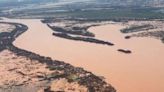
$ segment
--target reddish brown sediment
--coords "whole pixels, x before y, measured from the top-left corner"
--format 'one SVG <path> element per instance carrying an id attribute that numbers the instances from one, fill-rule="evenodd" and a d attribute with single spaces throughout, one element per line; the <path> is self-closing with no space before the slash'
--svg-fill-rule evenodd
<path id="1" fill-rule="evenodd" d="M 116 44 L 114 47 L 93 44 L 82 42 L 78 42 L 70 40 L 60 38 L 52 36 L 53 31 L 43 24 L 38 20 L 16 20 L 9 20 L 25 24 L 29 26 L 29 30 L 16 39 L 14 43 L 17 47 L 40 54 L 40 55 L 52 57 L 54 59 L 62 60 L 67 62 L 75 66 L 83 67 L 88 70 L 94 72 L 95 74 L 104 76 L 108 82 L 115 86 L 118 92 L 164 92 L 164 75 L 163 68 L 164 64 L 163 60 L 164 60 L 163 56 L 164 52 L 164 45 L 158 40 L 150 38 L 132 38 L 127 40 L 123 38 L 127 35 L 121 33 L 119 30 L 126 27 L 122 23 L 118 23 L 100 26 L 94 27 L 89 28 L 89 31 L 93 32 L 96 38 L 107 41 L 111 41 Z M 132 50 L 133 54 L 124 54 L 117 52 L 117 49 L 127 49 Z"/>

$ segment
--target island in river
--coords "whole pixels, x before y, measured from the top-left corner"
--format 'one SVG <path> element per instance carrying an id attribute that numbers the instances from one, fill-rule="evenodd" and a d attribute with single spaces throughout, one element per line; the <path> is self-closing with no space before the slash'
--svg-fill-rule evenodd
<path id="1" fill-rule="evenodd" d="M 89 71 L 90 71 L 97 75 L 106 77 L 105 81 L 112 84 L 118 92 L 163 92 L 164 77 L 163 66 L 164 66 L 163 59 L 164 49 L 164 45 L 160 40 L 164 37 L 156 33 L 163 30 L 163 21 L 139 21 L 117 22 L 109 22 L 105 24 L 90 27 L 86 30 L 96 35 L 90 38 L 98 39 L 104 41 L 111 42 L 115 45 L 111 46 L 87 42 L 83 41 L 76 41 L 55 36 L 52 35 L 55 31 L 48 27 L 47 24 L 43 24 L 40 19 L 5 19 L 0 21 L 20 23 L 28 26 L 28 30 L 19 36 L 13 43 L 15 47 L 30 51 L 46 57 L 50 57 L 54 60 L 60 60 L 78 67 L 82 67 Z M 141 29 L 144 31 L 139 31 L 124 33 L 121 32 L 122 29 L 129 28 L 129 26 L 139 26 L 145 24 L 150 24 L 155 27 L 148 30 Z M 141 36 L 134 36 L 143 32 L 147 32 L 145 33 L 154 32 L 158 35 L 154 34 L 150 36 L 145 35 Z M 123 51 L 131 51 L 131 54 L 127 54 L 117 51 L 121 49 Z M 125 39 L 126 36 L 130 36 L 130 39 Z M 78 35 L 72 35 L 69 31 L 68 35 L 76 36 Z M 83 35 L 79 36 L 83 38 L 87 37 Z M 62 21 L 62 26 L 63 28 L 63 23 L 67 24 Z M 54 23 L 50 23 L 48 24 L 55 25 Z M 62 79 L 59 81 L 63 81 L 66 79 Z M 78 88 L 84 88 L 83 87 Z M 74 80 L 74 75 L 73 78 Z"/>

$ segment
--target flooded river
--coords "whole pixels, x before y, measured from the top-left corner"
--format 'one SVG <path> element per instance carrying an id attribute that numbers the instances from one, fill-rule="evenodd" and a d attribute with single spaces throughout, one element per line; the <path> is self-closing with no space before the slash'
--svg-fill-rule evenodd
<path id="1" fill-rule="evenodd" d="M 124 36 L 119 30 L 124 27 L 120 24 L 111 24 L 93 27 L 88 30 L 92 32 L 96 35 L 96 38 L 111 42 L 115 44 L 114 46 L 110 46 L 91 43 L 77 41 L 69 40 L 52 36 L 53 31 L 45 25 L 46 24 L 41 23 L 39 19 L 6 19 L 2 21 L 23 23 L 29 27 L 29 29 L 15 40 L 14 45 L 20 48 L 37 53 L 41 55 L 52 57 L 53 59 L 62 60 L 75 66 L 82 67 L 86 70 L 90 71 L 97 75 L 105 77 L 107 82 L 111 84 L 116 88 L 117 92 L 164 92 L 164 53 L 164 45 L 158 40 L 150 38 L 140 38 L 124 39 Z M 118 52 L 117 49 L 128 49 L 132 51 L 132 54 L 126 54 Z"/>

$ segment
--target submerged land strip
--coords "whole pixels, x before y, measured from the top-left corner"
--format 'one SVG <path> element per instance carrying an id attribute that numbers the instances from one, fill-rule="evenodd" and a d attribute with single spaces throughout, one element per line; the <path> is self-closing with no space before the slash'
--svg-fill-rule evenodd
<path id="1" fill-rule="evenodd" d="M 1 59 L 2 59 L 0 63 L 3 65 L 2 70 L 7 71 L 2 74 L 4 75 L 0 75 L 1 79 L 0 80 L 3 83 L 0 83 L 0 91 L 11 92 L 17 92 L 21 90 L 24 90 L 24 92 L 36 92 L 41 90 L 43 92 L 51 92 L 62 91 L 66 92 L 70 91 L 83 92 L 116 92 L 116 91 L 111 85 L 107 84 L 104 80 L 97 76 L 96 76 L 90 72 L 84 70 L 83 68 L 75 67 L 69 64 L 62 61 L 54 60 L 53 60 L 49 57 L 47 57 L 41 56 L 32 52 L 21 49 L 13 45 L 12 42 L 20 35 L 28 29 L 28 27 L 27 26 L 22 24 L 16 23 L 1 22 L 0 24 L 5 24 L 14 25 L 15 27 L 12 32 L 4 32 L 0 33 L 0 52 L 2 55 Z M 12 63 L 13 67 L 9 68 L 8 69 L 7 65 Z M 5 76 L 9 76 L 12 78 L 7 79 L 6 80 Z M 7 62 L 2 62 L 5 60 Z M 23 66 L 25 68 L 20 68 Z M 22 78 L 24 79 L 26 80 L 22 80 Z M 4 55 L 5 58 L 3 58 Z M 7 63 L 9 64 L 4 64 Z"/>
<path id="2" fill-rule="evenodd" d="M 127 34 L 125 37 L 125 39 L 129 39 L 133 37 L 149 37 L 161 40 L 161 42 L 163 42 L 164 44 L 164 22 L 161 20 L 156 20 L 152 21 L 134 21 L 128 22 L 124 25 L 128 25 L 126 26 L 128 27 L 121 30 L 120 31 L 125 34 Z"/>
<path id="3" fill-rule="evenodd" d="M 59 19 L 61 20 L 57 19 L 45 19 L 40 21 L 42 21 L 42 23 L 48 24 L 46 25 L 54 31 L 55 32 L 51 35 L 58 37 L 70 40 L 78 41 L 82 41 L 87 42 L 99 44 L 111 46 L 115 45 L 114 43 L 107 41 L 101 40 L 97 38 L 95 38 L 95 34 L 87 30 L 90 28 L 90 27 L 104 25 L 112 23 L 110 21 L 96 20 L 98 21 L 92 20 L 65 20 Z M 125 54 L 130 54 L 133 52 L 129 50 L 120 49 L 116 50 Z"/>
<path id="4" fill-rule="evenodd" d="M 115 44 L 108 41 L 101 40 L 95 37 L 95 34 L 87 30 L 91 27 L 93 26 L 97 26 L 109 24 L 112 22 L 100 20 L 87 20 L 83 19 L 79 20 L 77 19 L 73 20 L 69 19 L 64 20 L 60 19 L 55 19 L 49 18 L 51 19 L 45 19 L 41 21 L 46 24 L 48 24 L 46 25 L 54 31 L 53 35 L 57 37 L 63 38 L 71 40 L 89 42 L 99 44 L 101 44 L 111 46 L 115 45 Z M 121 24 L 125 26 L 125 28 L 121 29 L 120 32 L 126 34 L 125 39 L 129 39 L 133 37 L 150 37 L 154 38 L 159 39 L 163 42 L 164 42 L 164 28 L 163 21 L 161 20 L 146 20 L 142 19 L 144 20 L 134 20 L 136 21 L 130 20 L 126 20 L 121 22 Z M 117 51 L 127 54 L 131 54 L 133 51 L 126 49 L 118 49 Z"/>
<path id="5" fill-rule="evenodd" d="M 108 42 L 96 39 L 92 38 L 76 37 L 74 37 L 65 33 L 53 33 L 53 35 L 59 37 L 71 40 L 80 41 L 88 42 L 93 43 L 102 44 L 111 46 L 115 44 Z"/>
<path id="6" fill-rule="evenodd" d="M 71 40 L 80 41 L 88 42 L 92 43 L 101 44 L 112 46 L 114 45 L 113 43 L 106 41 L 100 40 L 95 38 L 95 34 L 91 32 L 88 31 L 88 28 L 95 26 L 101 25 L 103 24 L 107 24 L 107 22 L 102 23 L 100 22 L 87 21 L 83 22 L 85 21 L 65 20 L 53 20 L 45 19 L 43 20 L 42 21 L 42 22 L 48 24 L 46 25 L 54 31 L 53 35 L 58 37 L 67 39 Z"/>

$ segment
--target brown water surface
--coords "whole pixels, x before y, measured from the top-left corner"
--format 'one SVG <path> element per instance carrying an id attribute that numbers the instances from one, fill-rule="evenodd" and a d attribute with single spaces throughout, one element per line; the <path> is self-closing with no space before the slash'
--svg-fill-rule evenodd
<path id="1" fill-rule="evenodd" d="M 83 68 L 92 72 L 98 75 L 104 76 L 108 82 L 114 86 L 117 90 L 117 92 L 164 92 L 164 45 L 158 40 L 150 38 L 133 38 L 128 40 L 124 39 L 124 35 L 119 32 L 119 30 L 124 27 L 119 24 L 112 24 L 94 27 L 92 27 L 88 30 L 94 32 L 97 38 L 113 42 L 116 46 L 109 46 L 83 42 L 69 40 L 52 36 L 53 31 L 44 24 L 41 23 L 40 20 L 34 19 L 5 19 L 5 21 L 10 21 L 15 22 L 22 23 L 28 26 L 29 30 L 16 39 L 14 43 L 17 47 L 37 53 L 41 55 L 52 57 L 54 59 L 62 60 L 75 66 L 83 67 Z M 126 54 L 118 52 L 117 49 L 128 49 L 132 51 L 132 54 Z"/>

